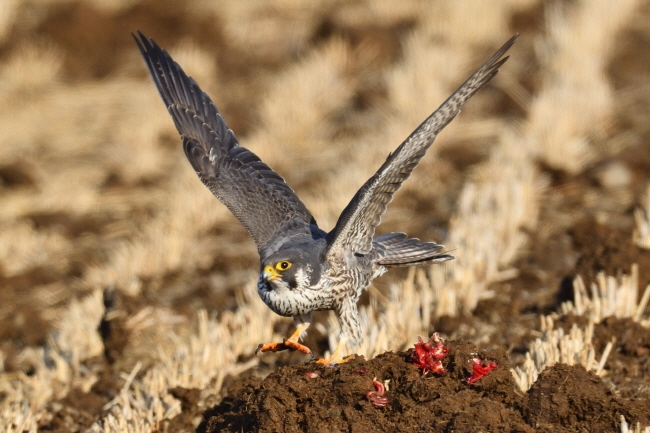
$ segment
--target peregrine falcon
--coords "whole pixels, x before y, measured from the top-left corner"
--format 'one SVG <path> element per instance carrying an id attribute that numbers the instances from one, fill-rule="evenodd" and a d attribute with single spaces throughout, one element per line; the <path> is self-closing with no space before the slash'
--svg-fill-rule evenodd
<path id="1" fill-rule="evenodd" d="M 379 169 L 357 192 L 341 214 L 334 228 L 329 233 L 322 230 L 308 209 L 281 177 L 251 151 L 241 146 L 211 99 L 155 41 L 138 32 L 134 37 L 151 75 L 181 137 L 185 155 L 203 183 L 235 216 L 245 227 L 256 244 L 261 261 L 259 278 L 257 284 L 258 294 L 270 309 L 281 316 L 293 317 L 297 330 L 282 342 L 258 345 L 257 353 L 290 349 L 312 354 L 299 340 L 310 324 L 313 311 L 335 310 L 339 317 L 342 330 L 337 348 L 330 359 L 317 361 L 327 366 L 346 361 L 341 355 L 342 343 L 358 344 L 362 339 L 357 303 L 361 293 L 372 281 L 392 267 L 421 265 L 444 262 L 455 257 L 441 251 L 442 245 L 408 237 L 403 233 L 389 233 L 375 237 L 375 231 L 393 195 L 410 175 L 442 129 L 454 119 L 466 102 L 495 76 L 508 57 L 503 57 L 516 40 L 516 34 L 472 75 L 391 154 Z"/>

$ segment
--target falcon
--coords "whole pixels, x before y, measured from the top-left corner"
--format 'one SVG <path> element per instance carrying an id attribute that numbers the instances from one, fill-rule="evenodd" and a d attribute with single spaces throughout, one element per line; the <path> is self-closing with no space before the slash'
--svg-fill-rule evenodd
<path id="1" fill-rule="evenodd" d="M 290 349 L 314 356 L 309 348 L 300 343 L 300 339 L 310 325 L 313 311 L 334 310 L 338 315 L 342 329 L 337 347 L 330 358 L 315 361 L 324 365 L 332 365 L 346 361 L 341 352 L 346 342 L 357 346 L 362 340 L 357 303 L 362 291 L 391 267 L 426 265 L 452 260 L 453 256 L 441 251 L 442 245 L 432 242 L 422 242 L 403 233 L 389 233 L 375 237 L 375 231 L 392 198 L 417 165 L 442 129 L 456 117 L 465 103 L 494 77 L 507 59 L 504 55 L 515 42 L 517 34 L 508 41 L 472 75 L 392 153 L 374 175 L 362 185 L 341 214 L 334 228 L 329 233 L 322 230 L 308 209 L 281 177 L 251 151 L 241 146 L 212 100 L 155 41 L 139 33 L 133 36 L 151 75 L 180 135 L 185 155 L 203 183 L 234 215 L 245 227 L 257 246 L 261 264 L 257 287 L 259 296 L 271 310 L 282 316 L 293 318 L 296 328 L 292 335 L 281 342 L 260 344 L 255 353 Z"/>

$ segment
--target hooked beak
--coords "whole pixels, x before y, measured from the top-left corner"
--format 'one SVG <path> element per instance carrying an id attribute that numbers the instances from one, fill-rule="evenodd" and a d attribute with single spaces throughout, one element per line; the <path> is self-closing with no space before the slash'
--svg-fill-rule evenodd
<path id="1" fill-rule="evenodd" d="M 276 279 L 280 277 L 280 275 L 274 268 L 270 266 L 266 266 L 263 271 L 263 275 L 262 273 L 263 279 L 267 282 L 271 282 Z"/>

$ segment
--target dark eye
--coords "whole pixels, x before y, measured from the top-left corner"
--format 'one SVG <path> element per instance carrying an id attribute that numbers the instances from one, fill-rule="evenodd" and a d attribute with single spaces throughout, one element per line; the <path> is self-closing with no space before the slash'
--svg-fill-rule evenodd
<path id="1" fill-rule="evenodd" d="M 276 264 L 276 269 L 280 271 L 284 271 L 290 268 L 291 267 L 291 263 L 288 261 L 281 261 Z"/>

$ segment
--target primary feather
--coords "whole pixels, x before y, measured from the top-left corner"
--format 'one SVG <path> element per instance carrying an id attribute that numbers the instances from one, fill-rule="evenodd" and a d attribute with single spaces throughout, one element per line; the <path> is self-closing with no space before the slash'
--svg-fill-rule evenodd
<path id="1" fill-rule="evenodd" d="M 318 229 L 315 219 L 284 180 L 252 152 L 240 146 L 235 136 L 212 101 L 172 58 L 151 39 L 139 32 L 134 38 L 166 106 L 182 139 L 184 151 L 189 161 L 201 180 L 210 190 L 238 219 L 246 228 L 254 240 L 262 257 L 268 256 L 288 240 L 307 240 L 321 237 L 325 234 Z"/>
<path id="2" fill-rule="evenodd" d="M 391 154 L 375 174 L 361 187 L 341 214 L 334 229 L 328 234 L 329 254 L 334 255 L 349 249 L 358 254 L 367 254 L 371 251 L 374 232 L 394 195 L 409 176 L 436 138 L 439 132 L 456 117 L 462 107 L 474 94 L 488 83 L 498 72 L 499 68 L 509 57 L 502 57 L 518 38 L 516 34 L 506 43 L 462 85 L 428 118 Z"/>

